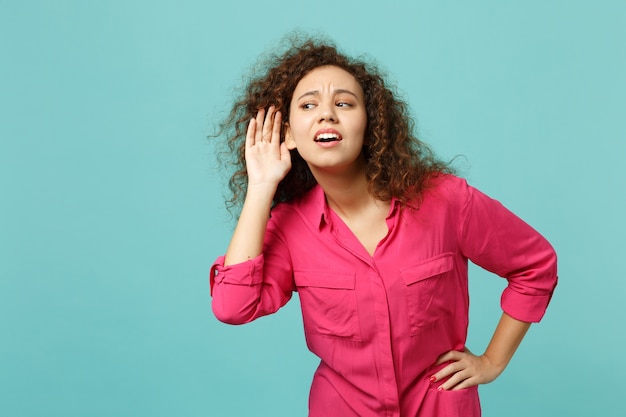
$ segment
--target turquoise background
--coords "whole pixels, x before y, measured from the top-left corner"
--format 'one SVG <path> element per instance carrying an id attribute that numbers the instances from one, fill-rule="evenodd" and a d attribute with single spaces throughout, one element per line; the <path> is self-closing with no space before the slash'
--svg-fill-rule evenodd
<path id="1" fill-rule="evenodd" d="M 349 53 L 371 55 L 388 72 L 416 116 L 420 135 L 445 159 L 464 154 L 457 162 L 462 174 L 474 185 L 498 199 L 542 232 L 554 244 L 560 257 L 560 284 L 543 323 L 534 326 L 507 370 L 495 383 L 481 387 L 484 416 L 625 416 L 626 406 L 621 396 L 626 364 L 624 241 L 625 232 L 626 8 L 623 1 L 299 1 L 16 1 L 0 0 L 0 416 L 305 416 L 309 384 L 317 361 L 305 348 L 297 298 L 277 314 L 239 328 L 219 323 L 211 314 L 207 275 L 212 261 L 225 250 L 233 226 L 224 207 L 222 175 L 215 169 L 214 149 L 206 137 L 229 107 L 232 92 L 255 59 L 293 28 L 325 32 Z M 472 303 L 469 347 L 478 353 L 485 347 L 499 315 L 499 295 L 504 282 L 473 267 L 471 285 Z"/>

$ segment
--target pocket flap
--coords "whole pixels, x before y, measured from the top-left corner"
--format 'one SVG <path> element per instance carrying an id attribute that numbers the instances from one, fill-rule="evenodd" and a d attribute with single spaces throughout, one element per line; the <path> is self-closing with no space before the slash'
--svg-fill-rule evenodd
<path id="1" fill-rule="evenodd" d="M 453 266 L 453 253 L 449 252 L 425 260 L 416 265 L 407 268 L 401 271 L 400 273 L 406 285 L 410 285 L 412 284 L 452 270 Z"/>
<path id="2" fill-rule="evenodd" d="M 294 279 L 297 287 L 312 287 L 336 289 L 349 289 L 353 290 L 355 287 L 355 273 L 339 273 L 324 271 L 304 271 L 294 271 Z"/>

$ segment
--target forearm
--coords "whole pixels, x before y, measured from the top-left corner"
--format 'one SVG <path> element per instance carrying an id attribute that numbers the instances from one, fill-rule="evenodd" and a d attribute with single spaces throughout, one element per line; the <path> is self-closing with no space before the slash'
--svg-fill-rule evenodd
<path id="1" fill-rule="evenodd" d="M 263 240 L 269 217 L 273 196 L 276 189 L 276 185 L 266 184 L 259 184 L 261 185 L 249 186 L 239 219 L 227 250 L 224 264 L 225 266 L 240 263 L 255 257 L 262 253 Z"/>
<path id="2" fill-rule="evenodd" d="M 508 364 L 528 330 L 531 323 L 520 321 L 510 316 L 506 313 L 503 313 L 490 342 L 483 356 L 485 356 L 498 370 L 500 374 Z"/>
<path id="3" fill-rule="evenodd" d="M 291 167 L 290 153 L 285 144 L 280 142 L 282 122 L 281 112 L 275 112 L 275 107 L 271 105 L 267 112 L 263 108 L 258 110 L 256 118 L 250 120 L 246 136 L 245 149 L 246 168 L 248 175 L 248 187 L 241 214 L 225 256 L 224 266 L 232 265 L 246 261 L 261 254 L 264 236 L 274 195 L 280 182 L 285 176 Z"/>

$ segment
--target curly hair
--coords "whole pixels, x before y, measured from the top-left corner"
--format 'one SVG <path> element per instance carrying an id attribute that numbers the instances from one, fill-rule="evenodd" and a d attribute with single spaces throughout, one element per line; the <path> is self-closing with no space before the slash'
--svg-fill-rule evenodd
<path id="1" fill-rule="evenodd" d="M 219 161 L 223 164 L 233 164 L 236 168 L 229 181 L 229 188 L 232 194 L 226 204 L 239 207 L 244 198 L 247 185 L 247 175 L 244 156 L 247 125 L 260 108 L 267 108 L 273 104 L 282 114 L 286 123 L 289 119 L 289 109 L 293 93 L 299 81 L 313 69 L 323 66 L 336 66 L 352 74 L 363 89 L 368 123 L 366 128 L 363 152 L 366 162 L 366 173 L 370 193 L 379 200 L 387 201 L 394 197 L 403 203 L 419 197 L 428 185 L 428 179 L 441 173 L 453 171 L 448 165 L 438 160 L 426 144 L 418 140 L 414 132 L 414 123 L 408 112 L 407 105 L 394 94 L 393 88 L 388 86 L 377 67 L 364 61 L 351 58 L 341 53 L 332 42 L 308 38 L 303 40 L 291 37 L 285 51 L 270 56 L 257 67 L 258 75 L 249 81 L 227 117 L 220 125 L 218 136 L 227 136 L 226 150 L 219 154 Z M 291 151 L 292 168 L 279 184 L 273 200 L 273 205 L 298 198 L 317 184 L 307 164 L 295 149 Z M 283 142 L 285 132 L 280 133 Z"/>

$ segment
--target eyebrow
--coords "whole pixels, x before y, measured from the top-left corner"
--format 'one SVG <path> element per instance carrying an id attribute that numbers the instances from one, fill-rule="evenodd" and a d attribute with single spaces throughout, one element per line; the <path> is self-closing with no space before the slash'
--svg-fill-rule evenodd
<path id="1" fill-rule="evenodd" d="M 358 99 L 357 95 L 353 92 L 349 90 L 345 89 L 336 89 L 338 90 L 334 90 L 333 94 L 348 94 L 353 96 L 357 99 Z M 312 90 L 301 95 L 298 99 L 299 100 L 307 96 L 312 96 L 319 95 L 319 90 Z"/>

